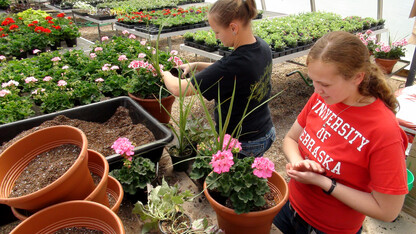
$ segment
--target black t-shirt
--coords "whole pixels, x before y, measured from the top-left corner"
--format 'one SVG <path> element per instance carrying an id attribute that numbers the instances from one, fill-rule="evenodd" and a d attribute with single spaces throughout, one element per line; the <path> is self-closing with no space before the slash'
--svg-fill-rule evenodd
<path id="1" fill-rule="evenodd" d="M 220 91 L 221 110 L 223 126 L 227 115 L 234 86 L 234 80 L 236 80 L 236 86 L 234 102 L 229 125 L 226 132 L 230 134 L 233 132 L 242 117 L 253 88 L 254 95 L 250 102 L 246 114 L 270 97 L 271 84 L 270 83 L 272 68 L 272 57 L 270 48 L 268 44 L 260 38 L 256 37 L 256 43 L 241 46 L 228 56 L 222 58 L 198 73 L 192 83 L 196 87 L 194 82 L 198 83 L 204 97 L 208 100 L 215 99 L 215 104 L 218 105 L 218 84 Z M 271 119 L 270 111 L 267 102 L 245 118 L 243 122 L 241 134 L 238 140 L 243 141 L 254 140 L 264 136 L 270 129 L 273 125 Z M 217 109 L 215 109 L 215 118 L 218 132 L 218 116 Z"/>

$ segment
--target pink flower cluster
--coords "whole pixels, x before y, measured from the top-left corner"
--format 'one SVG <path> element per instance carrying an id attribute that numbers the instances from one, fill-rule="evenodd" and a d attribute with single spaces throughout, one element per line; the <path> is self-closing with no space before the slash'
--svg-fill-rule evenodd
<path id="1" fill-rule="evenodd" d="M 121 61 L 128 60 L 126 56 L 127 55 L 120 55 L 118 59 L 118 61 Z"/>
<path id="2" fill-rule="evenodd" d="M 378 42 L 377 45 L 379 47 L 375 48 L 376 53 L 377 52 L 381 52 L 381 51 L 386 53 L 390 52 L 391 48 L 391 47 L 383 42 Z"/>
<path id="3" fill-rule="evenodd" d="M 46 90 L 43 88 L 39 89 L 37 89 L 33 91 L 32 92 L 33 95 L 36 95 L 41 92 L 44 92 Z"/>
<path id="4" fill-rule="evenodd" d="M 252 168 L 254 168 L 253 174 L 260 178 L 268 178 L 272 176 L 272 172 L 274 171 L 274 165 L 272 161 L 271 161 L 267 158 L 262 157 L 258 157 L 257 159 L 256 157 L 252 165 Z"/>
<path id="5" fill-rule="evenodd" d="M 57 84 L 58 86 L 62 87 L 67 85 L 67 82 L 63 80 L 59 80 Z"/>
<path id="6" fill-rule="evenodd" d="M 128 138 L 122 137 L 120 137 L 115 141 L 111 147 L 112 148 L 116 151 L 115 152 L 121 155 L 130 161 L 132 160 L 132 157 L 130 156 L 134 155 L 133 148 L 134 150 L 134 147 Z"/>
<path id="7" fill-rule="evenodd" d="M 0 97 L 3 97 L 11 93 L 9 90 L 3 89 L 4 90 L 0 90 Z"/>
<path id="8" fill-rule="evenodd" d="M 25 79 L 25 83 L 32 83 L 33 82 L 34 83 L 38 81 L 35 77 L 28 77 Z"/>
<path id="9" fill-rule="evenodd" d="M 392 43 L 392 46 L 398 47 L 402 47 L 408 45 L 408 42 L 406 38 L 404 38 L 400 40 Z"/>
<path id="10" fill-rule="evenodd" d="M 183 64 L 183 62 L 179 57 L 175 56 L 171 57 L 168 59 L 169 62 L 173 60 L 173 61 L 177 67 L 178 66 L 179 66 Z"/>
<path id="11" fill-rule="evenodd" d="M 2 86 L 3 88 L 13 86 L 17 87 L 19 84 L 19 82 L 12 80 L 9 81 L 4 83 L 2 83 Z"/>
<path id="12" fill-rule="evenodd" d="M 61 60 L 60 57 L 55 57 L 51 59 L 52 62 L 56 62 Z"/>
<path id="13" fill-rule="evenodd" d="M 104 66 L 102 68 L 103 71 L 116 70 L 120 68 L 116 65 L 113 65 L 113 66 L 110 64 L 104 64 Z"/>
<path id="14" fill-rule="evenodd" d="M 0 61 L 6 60 L 6 57 L 4 55 L 0 55 Z"/>
<path id="15" fill-rule="evenodd" d="M 133 60 L 127 67 L 135 69 L 144 68 L 152 73 L 152 75 L 156 77 L 157 75 L 156 70 L 151 63 L 146 62 L 141 60 Z M 159 65 L 162 73 L 163 66 L 161 65 Z"/>
<path id="16" fill-rule="evenodd" d="M 367 46 L 370 43 L 375 44 L 375 43 L 377 39 L 375 36 L 369 36 L 374 32 L 370 30 L 367 30 L 364 34 L 360 33 L 357 34 L 362 42 Z"/>
<path id="17" fill-rule="evenodd" d="M 226 134 L 224 135 L 223 144 L 223 150 L 230 150 L 235 153 L 237 153 L 241 151 L 242 149 L 241 144 L 237 139 L 233 138 L 228 134 Z"/>
<path id="18" fill-rule="evenodd" d="M 219 151 L 215 154 L 212 157 L 212 159 L 210 163 L 212 165 L 213 169 L 213 171 L 219 174 L 223 173 L 224 172 L 228 172 L 230 169 L 233 164 L 234 166 L 233 155 L 231 151 L 232 150 L 227 150 L 223 151 Z"/>
<path id="19" fill-rule="evenodd" d="M 43 81 L 49 81 L 53 79 L 51 76 L 45 76 L 43 79 Z"/>

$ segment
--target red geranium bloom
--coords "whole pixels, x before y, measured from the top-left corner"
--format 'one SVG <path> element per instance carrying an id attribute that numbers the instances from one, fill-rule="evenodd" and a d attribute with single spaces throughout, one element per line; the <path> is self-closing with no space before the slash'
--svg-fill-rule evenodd
<path id="1" fill-rule="evenodd" d="M 9 34 L 2 34 L 0 37 L 5 37 Z"/>
<path id="2" fill-rule="evenodd" d="M 54 24 L 54 22 L 50 20 L 47 22 L 50 24 Z"/>
<path id="3" fill-rule="evenodd" d="M 32 24 L 38 24 L 38 21 L 34 20 L 36 21 L 32 21 Z"/>
<path id="4" fill-rule="evenodd" d="M 56 16 L 59 18 L 61 18 L 65 17 L 65 13 L 60 13 Z"/>
<path id="5" fill-rule="evenodd" d="M 23 20 L 22 17 L 17 18 L 20 20 Z"/>
<path id="6" fill-rule="evenodd" d="M 1 27 L 0 26 L 0 31 L 3 31 L 5 29 Z"/>
<path id="7" fill-rule="evenodd" d="M 69 17 L 66 18 L 69 20 L 71 20 L 73 18 L 69 16 Z"/>
<path id="8" fill-rule="evenodd" d="M 48 16 L 44 19 L 47 20 L 49 20 L 47 21 L 54 19 L 50 16 Z"/>
<path id="9" fill-rule="evenodd" d="M 27 25 L 29 26 L 27 27 L 31 27 L 35 25 L 32 23 Z"/>
<path id="10" fill-rule="evenodd" d="M 59 26 L 57 26 L 52 25 L 52 27 L 58 30 L 62 28 L 58 25 Z"/>
<path id="11" fill-rule="evenodd" d="M 43 32 L 47 33 L 51 33 L 51 30 L 46 28 L 44 28 Z"/>
<path id="12" fill-rule="evenodd" d="M 13 30 L 18 28 L 20 27 L 14 24 L 10 26 L 9 29 L 9 30 Z"/>

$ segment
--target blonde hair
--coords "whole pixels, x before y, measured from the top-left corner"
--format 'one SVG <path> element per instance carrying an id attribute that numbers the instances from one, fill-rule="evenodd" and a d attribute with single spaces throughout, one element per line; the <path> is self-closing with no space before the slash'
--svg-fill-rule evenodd
<path id="1" fill-rule="evenodd" d="M 214 17 L 215 21 L 221 26 L 226 27 L 231 23 L 231 21 L 236 19 L 242 21 L 244 26 L 251 22 L 257 15 L 257 9 L 256 5 L 255 0 L 217 0 L 212 6 L 209 11 L 209 15 Z"/>
<path id="2" fill-rule="evenodd" d="M 364 72 L 365 74 L 363 79 L 358 88 L 359 93 L 364 96 L 372 96 L 381 99 L 390 110 L 395 113 L 398 106 L 398 102 L 392 90 L 385 80 L 384 74 L 378 66 L 370 61 L 370 56 L 367 48 L 358 37 L 350 33 L 341 31 L 336 31 L 325 35 L 317 41 L 308 54 L 306 63 L 309 64 L 315 60 L 319 60 L 325 63 L 330 63 L 335 65 L 339 73 L 347 80 L 352 78 L 359 72 Z"/>

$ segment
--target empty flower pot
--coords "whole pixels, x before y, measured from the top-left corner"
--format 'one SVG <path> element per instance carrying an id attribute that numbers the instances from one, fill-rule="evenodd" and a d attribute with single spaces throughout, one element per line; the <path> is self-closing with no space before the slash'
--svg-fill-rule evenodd
<path id="1" fill-rule="evenodd" d="M 108 197 L 112 197 L 112 199 L 116 202 L 112 205 L 110 202 L 110 207 L 113 212 L 117 213 L 118 211 L 124 196 L 124 192 L 122 186 L 118 180 L 111 176 L 108 176 L 107 191 Z"/>
<path id="2" fill-rule="evenodd" d="M 88 166 L 87 147 L 87 140 L 85 134 L 77 128 L 69 126 L 61 125 L 39 130 L 17 141 L 0 154 L 0 203 L 8 205 L 15 208 L 27 210 L 33 212 L 52 205 L 58 203 L 71 200 L 81 200 L 87 197 L 95 188 Z M 46 152 L 64 144 L 72 144 L 80 147 L 80 152 L 76 160 L 63 175 L 53 182 L 35 192 L 19 197 L 9 197 L 16 181 L 27 166 L 37 155 Z"/>
<path id="3" fill-rule="evenodd" d="M 119 217 L 107 207 L 99 203 L 88 201 L 77 200 L 79 201 L 69 201 L 57 204 L 46 208 L 36 213 L 18 225 L 11 233 L 15 234 L 26 233 L 52 233 L 65 228 L 83 228 L 101 231 L 105 233 L 113 233 L 117 234 L 125 232 L 123 224 Z"/>
<path id="4" fill-rule="evenodd" d="M 97 184 L 95 188 L 85 199 L 91 201 L 98 202 L 109 207 L 109 203 L 107 195 L 108 174 L 109 172 L 109 165 L 105 157 L 101 154 L 96 151 L 92 150 L 88 150 L 88 167 L 91 173 L 97 175 L 101 178 L 99 183 Z"/>

